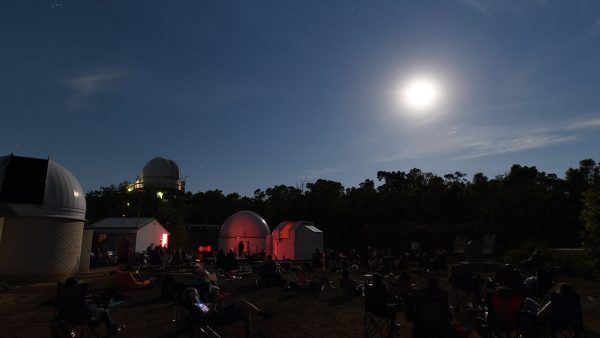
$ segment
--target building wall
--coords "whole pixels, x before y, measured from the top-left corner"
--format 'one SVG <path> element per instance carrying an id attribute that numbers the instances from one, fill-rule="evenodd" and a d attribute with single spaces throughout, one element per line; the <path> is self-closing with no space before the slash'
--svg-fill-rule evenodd
<path id="1" fill-rule="evenodd" d="M 323 249 L 323 232 L 314 232 L 304 226 L 302 226 L 295 230 L 295 260 L 307 260 L 311 259 L 312 255 L 315 251 L 317 247 Z"/>
<path id="2" fill-rule="evenodd" d="M 90 254 L 92 247 L 93 229 L 84 229 L 82 239 L 80 258 L 80 272 L 89 272 L 90 260 L 91 255 Z"/>
<path id="3" fill-rule="evenodd" d="M 135 252 L 144 251 L 152 242 L 156 245 L 161 245 L 161 242 L 163 233 L 169 233 L 158 221 L 154 220 L 137 231 L 135 246 Z"/>
<path id="4" fill-rule="evenodd" d="M 33 217 L 11 217 L 5 219 L 3 228 L 2 239 L 0 243 L 0 280 L 62 280 L 75 274 L 79 271 L 84 221 L 76 221 L 60 219 Z"/>
<path id="5" fill-rule="evenodd" d="M 280 231 L 274 231 L 272 237 L 273 254 L 280 260 L 286 259 L 295 260 L 295 230 L 290 230 L 288 238 L 280 238 Z"/>

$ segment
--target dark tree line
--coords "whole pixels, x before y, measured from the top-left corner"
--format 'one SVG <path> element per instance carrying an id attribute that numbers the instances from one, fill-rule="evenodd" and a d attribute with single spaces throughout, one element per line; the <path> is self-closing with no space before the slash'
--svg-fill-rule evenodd
<path id="1" fill-rule="evenodd" d="M 241 196 L 237 193 L 225 194 L 218 190 L 180 194 L 166 194 L 163 200 L 150 191 L 127 191 L 127 183 L 106 187 L 87 193 L 88 220 L 92 223 L 106 217 L 155 217 L 172 231 L 181 243 L 185 242 L 185 224 L 192 223 L 220 224 L 235 211 L 252 210 L 263 216 L 272 228 L 284 220 L 310 220 L 325 231 L 326 244 L 340 249 L 373 245 L 383 248 L 401 248 L 414 239 L 420 241 L 427 247 L 446 247 L 456 235 L 463 234 L 475 239 L 484 234 L 496 234 L 499 248 L 508 248 L 533 240 L 547 245 L 571 247 L 581 245 L 584 223 L 582 218 L 583 196 L 600 189 L 600 165 L 589 159 L 580 162 L 579 167 L 568 169 L 563 179 L 552 173 L 541 172 L 535 167 L 513 165 L 508 173 L 493 178 L 477 173 L 469 180 L 464 173 L 457 172 L 441 177 L 415 168 L 409 171 L 377 172 L 377 182 L 367 179 L 356 187 L 345 188 L 340 182 L 320 179 L 300 187 L 280 185 L 255 191 L 252 197 Z"/>

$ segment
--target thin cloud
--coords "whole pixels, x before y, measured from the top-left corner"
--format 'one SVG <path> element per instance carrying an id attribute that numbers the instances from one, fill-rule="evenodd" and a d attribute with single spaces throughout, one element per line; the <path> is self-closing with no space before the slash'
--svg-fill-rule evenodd
<path id="1" fill-rule="evenodd" d="M 86 99 L 99 93 L 107 91 L 115 82 L 126 77 L 126 73 L 119 70 L 111 70 L 107 71 L 102 71 L 81 75 L 74 77 L 60 80 L 61 85 L 68 90 L 68 94 L 67 105 L 72 109 L 78 110 L 85 107 Z"/>
<path id="2" fill-rule="evenodd" d="M 429 155 L 442 154 L 449 154 L 455 159 L 469 159 L 500 154 L 519 152 L 574 142 L 578 139 L 577 132 L 587 129 L 600 128 L 600 116 L 587 116 L 575 120 L 563 121 L 559 123 L 545 125 L 516 128 L 502 127 L 472 127 L 452 128 L 434 138 L 417 140 L 407 145 L 394 154 L 374 159 L 374 162 L 387 162 L 421 157 Z"/>
<path id="3" fill-rule="evenodd" d="M 526 6 L 533 4 L 539 9 L 551 9 L 554 5 L 551 1 L 543 0 L 534 0 L 526 2 L 522 1 L 509 1 L 487 0 L 460 0 L 460 3 L 464 6 L 482 14 L 488 18 L 492 18 L 503 12 L 507 12 L 513 15 L 525 16 L 527 13 Z"/>
<path id="4" fill-rule="evenodd" d="M 462 0 L 461 3 L 467 7 L 472 9 L 486 16 L 491 17 L 492 13 L 491 9 L 488 4 L 478 0 Z"/>
<path id="5" fill-rule="evenodd" d="M 576 136 L 574 135 L 565 136 L 551 135 L 525 135 L 514 139 L 504 140 L 493 140 L 488 143 L 482 143 L 475 148 L 472 152 L 457 156 L 456 159 L 468 159 L 499 154 L 519 152 L 529 150 L 546 147 L 553 145 L 572 142 L 576 140 Z"/>

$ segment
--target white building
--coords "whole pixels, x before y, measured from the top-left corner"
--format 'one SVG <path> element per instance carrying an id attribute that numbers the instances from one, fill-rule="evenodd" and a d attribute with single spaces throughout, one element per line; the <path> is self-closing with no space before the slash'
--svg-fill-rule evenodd
<path id="1" fill-rule="evenodd" d="M 272 232 L 272 243 L 273 254 L 279 259 L 302 260 L 309 260 L 317 248 L 323 249 L 323 232 L 316 227 L 312 222 L 298 221 L 286 221 L 279 224 Z"/>
<path id="2" fill-rule="evenodd" d="M 112 251 L 117 249 L 118 242 L 124 237 L 128 239 L 132 247 L 136 252 L 145 251 L 150 244 L 168 246 L 168 242 L 170 234 L 155 218 L 106 218 L 90 226 L 94 233 L 92 243 L 93 248 L 103 246 L 108 250 Z"/>
<path id="3" fill-rule="evenodd" d="M 0 280 L 59 280 L 74 275 L 79 271 L 80 265 L 86 208 L 85 193 L 77 179 L 66 169 L 53 160 L 24 157 L 11 155 L 0 157 Z"/>

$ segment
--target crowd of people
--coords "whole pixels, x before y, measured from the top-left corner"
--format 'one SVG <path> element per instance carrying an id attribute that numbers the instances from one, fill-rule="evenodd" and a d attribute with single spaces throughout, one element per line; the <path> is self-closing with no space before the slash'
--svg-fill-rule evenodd
<path id="1" fill-rule="evenodd" d="M 197 326 L 219 327 L 236 322 L 243 322 L 247 335 L 251 332 L 251 318 L 256 315 L 267 318 L 267 314 L 246 300 L 240 299 L 224 305 L 220 287 L 217 283 L 217 274 L 225 276 L 236 273 L 238 265 L 251 263 L 259 267 L 252 270 L 259 287 L 283 286 L 283 290 L 304 290 L 317 293 L 330 289 L 339 289 L 340 295 L 349 298 L 364 296 L 366 311 L 387 321 L 390 331 L 399 327 L 398 314 L 403 313 L 406 321 L 412 323 L 412 337 L 453 337 L 466 325 L 484 337 L 516 331 L 525 337 L 540 337 L 557 330 L 568 328 L 577 336 L 583 332 L 583 319 L 579 296 L 571 284 L 559 283 L 553 292 L 550 287 L 555 281 L 543 276 L 543 264 L 539 250 L 534 250 L 531 256 L 517 265 L 502 264 L 493 275 L 483 276 L 467 264 L 448 264 L 449 256 L 445 251 L 429 252 L 417 250 L 395 255 L 370 247 L 361 252 L 355 249 L 340 251 L 315 249 L 310 261 L 300 265 L 261 252 L 249 253 L 241 241 L 237 252 L 219 250 L 211 257 L 200 258 L 201 265 L 194 265 L 192 281 L 178 288 L 179 305 L 187 310 L 188 318 Z M 143 264 L 169 266 L 194 260 L 181 249 L 170 249 L 151 244 L 144 253 L 123 257 L 120 253 L 117 260 L 141 287 L 151 287 L 155 281 L 143 277 L 136 268 Z M 467 309 L 472 321 L 463 324 L 456 315 L 463 307 L 463 301 L 468 303 Z M 98 316 L 106 323 L 108 329 L 118 332 L 121 327 L 111 321 L 107 311 Z M 441 276 L 447 274 L 452 297 L 445 288 Z M 419 280 L 425 280 L 424 285 L 419 285 Z M 99 257 L 104 255 L 100 248 Z M 549 287 L 542 287 L 545 282 Z"/>

